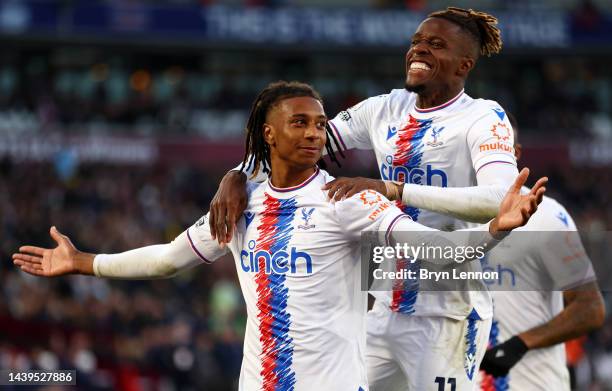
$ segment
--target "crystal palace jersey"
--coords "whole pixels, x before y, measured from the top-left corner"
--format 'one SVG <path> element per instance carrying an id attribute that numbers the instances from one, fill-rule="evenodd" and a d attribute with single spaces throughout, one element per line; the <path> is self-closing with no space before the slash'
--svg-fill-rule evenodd
<path id="1" fill-rule="evenodd" d="M 485 268 L 501 271 L 499 280 L 490 281 L 494 307 L 494 316 L 489 343 L 494 346 L 505 341 L 515 335 L 548 322 L 563 309 L 563 291 L 596 280 L 590 261 L 582 247 L 573 221 L 563 206 L 549 197 L 545 197 L 536 212 L 525 226 L 518 229 L 511 235 L 519 235 L 509 243 L 502 243 L 485 256 Z M 484 376 L 481 381 L 481 389 L 486 391 L 517 390 L 570 390 L 569 375 L 566 364 L 564 343 L 554 346 L 530 351 L 512 368 L 508 376 L 495 379 L 489 376 Z M 528 240 L 526 231 L 529 231 L 533 241 Z"/>
<path id="2" fill-rule="evenodd" d="M 487 165 L 496 163 L 516 166 L 513 150 L 513 132 L 505 112 L 497 102 L 472 98 L 463 92 L 445 104 L 428 109 L 417 109 L 416 104 L 417 94 L 398 89 L 386 94 L 370 98 L 337 115 L 329 124 L 344 149 L 374 149 L 381 179 L 425 185 L 448 187 L 462 187 L 477 186 L 476 173 Z M 389 292 L 370 292 L 379 300 L 383 301 L 391 310 L 414 315 L 446 316 L 463 320 L 474 308 L 483 319 L 492 315 L 490 300 L 487 291 L 441 292 L 419 292 L 417 286 L 408 290 Z M 408 205 L 402 209 L 415 220 L 426 226 L 444 230 L 464 228 L 469 224 L 452 217 L 414 208 Z"/>
<path id="3" fill-rule="evenodd" d="M 234 258 L 248 314 L 239 389 L 243 391 L 266 390 L 367 390 L 365 362 L 365 324 L 367 305 L 367 292 L 361 289 L 360 256 L 360 232 L 366 230 L 385 230 L 404 214 L 379 194 L 369 191 L 337 203 L 330 203 L 321 187 L 333 178 L 323 171 L 318 171 L 306 181 L 297 187 L 281 189 L 273 187 L 268 181 L 260 184 L 250 184 L 248 206 L 238 224 L 237 231 L 228 247 Z M 228 252 L 211 240 L 206 216 L 188 229 L 188 236 L 194 251 L 207 263 Z"/>

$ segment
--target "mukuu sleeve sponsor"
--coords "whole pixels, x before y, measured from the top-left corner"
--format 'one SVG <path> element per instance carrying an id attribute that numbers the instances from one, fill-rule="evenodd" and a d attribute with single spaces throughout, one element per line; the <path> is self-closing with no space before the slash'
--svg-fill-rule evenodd
<path id="1" fill-rule="evenodd" d="M 213 240 L 210 232 L 209 223 L 209 212 L 187 229 L 187 239 L 192 250 L 203 262 L 209 264 L 221 257 L 229 252 L 227 246 L 221 248 L 216 240 Z"/>
<path id="2" fill-rule="evenodd" d="M 373 117 L 378 107 L 383 104 L 385 95 L 366 99 L 352 107 L 337 114 L 335 118 L 329 121 L 330 130 L 338 140 L 340 146 L 343 150 L 356 149 L 362 149 L 367 150 L 372 149 L 372 145 L 370 135 Z"/>
<path id="3" fill-rule="evenodd" d="M 345 200 L 336 203 L 335 206 L 340 225 L 350 240 L 359 240 L 362 231 L 386 231 L 396 217 L 401 216 L 409 217 L 403 213 L 395 204 L 379 193 L 373 190 L 365 190 Z"/>
<path id="4" fill-rule="evenodd" d="M 499 106 L 495 106 L 490 108 L 483 108 L 487 112 L 480 118 L 472 124 L 467 133 L 467 141 L 471 156 L 474 169 L 477 173 L 484 166 L 498 163 L 516 165 L 513 146 L 514 142 L 514 136 L 513 131 L 506 114 L 504 110 Z"/>

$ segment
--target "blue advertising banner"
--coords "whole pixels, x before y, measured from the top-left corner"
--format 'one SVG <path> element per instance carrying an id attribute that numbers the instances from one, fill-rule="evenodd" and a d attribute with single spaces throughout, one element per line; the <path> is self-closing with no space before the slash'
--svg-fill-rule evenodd
<path id="1" fill-rule="evenodd" d="M 181 5 L 166 5 L 124 2 L 80 2 L 68 3 L 49 0 L 35 0 L 20 2 L 8 0 L 0 4 L 0 34 L 43 34 L 47 36 L 78 37 L 91 35 L 112 39 L 130 38 L 157 39 L 206 44 L 290 45 L 315 45 L 329 47 L 405 47 L 425 14 L 396 10 L 391 11 L 364 9 L 333 9 L 286 7 L 276 8 Z M 516 48 L 568 48 L 577 42 L 585 43 L 585 36 L 575 29 L 570 15 L 557 12 L 507 12 L 495 13 L 499 18 L 505 45 Z"/>

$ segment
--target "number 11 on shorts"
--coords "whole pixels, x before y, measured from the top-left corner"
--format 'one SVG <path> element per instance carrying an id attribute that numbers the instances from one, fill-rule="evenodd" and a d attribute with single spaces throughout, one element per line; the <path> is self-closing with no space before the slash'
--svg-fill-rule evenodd
<path id="1" fill-rule="evenodd" d="M 449 377 L 448 380 L 444 377 L 436 377 L 434 381 L 438 386 L 438 391 L 445 391 L 445 385 L 447 382 L 450 386 L 450 391 L 456 391 L 456 378 L 453 377 Z"/>

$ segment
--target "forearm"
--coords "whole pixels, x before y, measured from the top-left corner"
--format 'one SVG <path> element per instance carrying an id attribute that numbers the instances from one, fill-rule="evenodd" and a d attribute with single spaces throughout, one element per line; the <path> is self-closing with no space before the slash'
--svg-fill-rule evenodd
<path id="1" fill-rule="evenodd" d="M 170 277 L 185 269 L 189 268 L 201 263 L 200 259 L 195 255 L 189 246 L 186 234 L 182 233 L 171 243 L 160 245 L 154 245 L 140 248 L 116 254 L 98 254 L 93 261 L 92 270 L 93 274 L 99 277 L 115 278 L 120 279 L 154 279 Z"/>
<path id="2" fill-rule="evenodd" d="M 480 169 L 476 174 L 477 186 L 465 187 L 442 187 L 407 184 L 402 188 L 402 202 L 407 205 L 453 216 L 462 220 L 483 223 L 488 221 L 497 215 L 499 206 L 509 188 L 517 177 L 518 173 L 516 166 L 502 163 L 488 165 Z"/>
<path id="3" fill-rule="evenodd" d="M 456 188 L 445 188 L 434 186 L 425 186 L 413 184 L 404 184 L 402 192 L 402 203 L 406 205 L 439 213 L 450 215 L 459 219 L 474 222 L 484 223 L 496 216 L 500 204 L 508 188 L 507 186 L 501 184 Z"/>
<path id="4" fill-rule="evenodd" d="M 582 299 L 573 301 L 566 306 L 563 311 L 546 323 L 542 325 L 519 334 L 519 336 L 530 349 L 544 348 L 570 340 L 585 334 L 594 329 L 600 327 L 603 322 L 604 316 L 603 304 L 599 291 L 594 291 Z"/>

